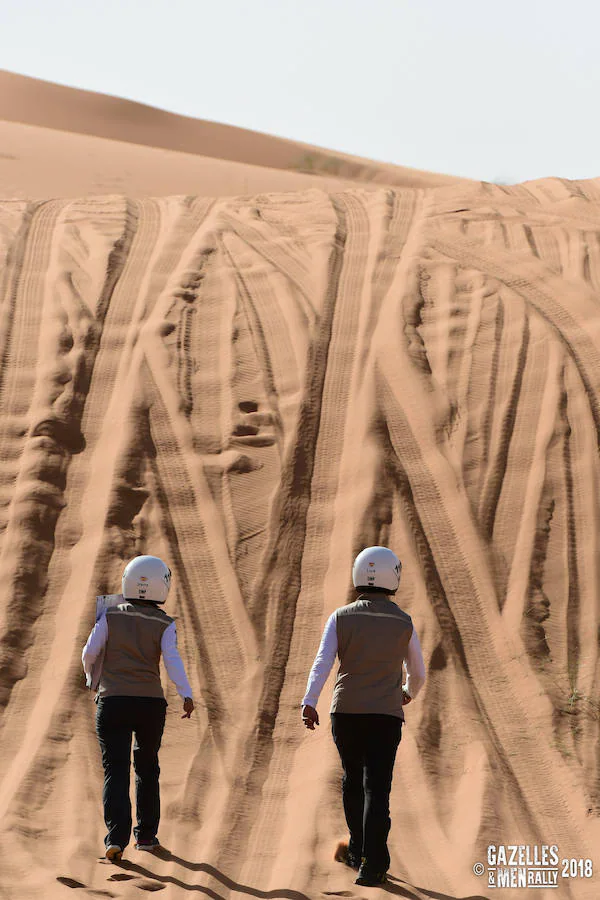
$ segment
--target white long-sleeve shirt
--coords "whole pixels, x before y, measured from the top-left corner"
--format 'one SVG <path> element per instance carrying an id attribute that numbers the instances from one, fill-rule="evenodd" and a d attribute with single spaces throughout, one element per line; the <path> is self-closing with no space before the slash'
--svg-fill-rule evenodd
<path id="1" fill-rule="evenodd" d="M 330 615 L 326 623 L 319 648 L 309 675 L 306 691 L 302 704 L 316 708 L 320 694 L 334 664 L 338 650 L 336 621 L 335 612 Z M 405 662 L 407 677 L 404 688 L 411 698 L 415 699 L 425 680 L 425 667 L 420 644 L 414 628 L 409 643 Z"/>
<path id="2" fill-rule="evenodd" d="M 193 696 L 177 646 L 176 624 L 172 622 L 163 632 L 161 640 L 161 652 L 169 678 L 175 685 L 179 696 L 184 698 Z M 92 668 L 94 663 L 103 650 L 108 640 L 108 626 L 105 612 L 95 625 L 82 651 L 82 662 L 85 673 L 89 680 L 92 674 Z"/>

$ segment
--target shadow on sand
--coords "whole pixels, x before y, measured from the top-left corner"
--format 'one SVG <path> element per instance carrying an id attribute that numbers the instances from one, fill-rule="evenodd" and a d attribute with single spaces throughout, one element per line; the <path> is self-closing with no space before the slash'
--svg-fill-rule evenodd
<path id="1" fill-rule="evenodd" d="M 471 895 L 459 897 L 413 885 L 400 878 L 388 875 L 388 882 L 381 888 L 391 894 L 410 900 L 423 900 L 428 897 L 428 900 L 490 900 L 483 895 Z"/>
<path id="2" fill-rule="evenodd" d="M 151 855 L 153 857 L 166 861 L 175 863 L 192 872 L 198 872 L 205 873 L 219 882 L 228 890 L 243 893 L 258 898 L 283 898 L 283 900 L 312 900 L 308 896 L 300 892 L 288 889 L 265 891 L 239 883 L 228 877 L 211 865 L 203 863 L 195 863 L 184 859 L 164 849 Z M 165 884 L 172 884 L 188 891 L 196 891 L 205 895 L 213 900 L 224 900 L 224 897 L 209 887 L 198 884 L 189 883 L 171 875 L 158 874 L 143 866 L 129 860 L 121 860 L 119 867 L 128 871 L 136 873 L 154 881 Z"/>
<path id="3" fill-rule="evenodd" d="M 178 856 L 163 848 L 160 852 L 151 855 L 153 857 L 175 863 L 191 872 L 203 873 L 213 878 L 229 891 L 235 891 L 266 900 L 278 898 L 285 900 L 312 900 L 306 894 L 285 888 L 265 891 L 235 881 L 207 863 L 198 863 L 189 861 Z M 490 900 L 482 895 L 472 895 L 460 897 L 443 893 L 412 885 L 400 878 L 390 875 L 386 884 L 380 888 L 388 893 L 410 900 Z M 172 875 L 158 874 L 139 864 L 128 860 L 121 860 L 119 867 L 165 885 L 172 884 L 188 891 L 196 891 L 214 900 L 224 900 L 223 896 L 211 888 L 204 885 L 190 883 Z M 348 890 L 344 895 L 351 896 L 353 892 Z"/>

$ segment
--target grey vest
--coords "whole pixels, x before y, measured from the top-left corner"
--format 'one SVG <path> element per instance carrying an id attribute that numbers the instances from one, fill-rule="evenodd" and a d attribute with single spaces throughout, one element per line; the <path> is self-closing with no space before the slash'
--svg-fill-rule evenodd
<path id="1" fill-rule="evenodd" d="M 98 698 L 114 696 L 164 697 L 160 676 L 161 639 L 165 630 L 174 620 L 153 604 L 126 601 L 117 606 L 108 608 L 106 614 L 108 635 L 98 690 Z"/>
<path id="2" fill-rule="evenodd" d="M 354 602 L 335 611 L 340 664 L 333 693 L 331 712 L 382 714 L 395 716 L 405 720 L 402 705 L 402 688 L 403 662 L 407 655 L 408 645 L 413 631 L 412 618 L 385 595 L 373 593 L 364 593 Z"/>

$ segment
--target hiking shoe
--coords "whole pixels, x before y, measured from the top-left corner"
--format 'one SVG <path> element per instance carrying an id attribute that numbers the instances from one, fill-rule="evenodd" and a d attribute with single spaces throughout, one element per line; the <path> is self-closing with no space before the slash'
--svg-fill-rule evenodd
<path id="1" fill-rule="evenodd" d="M 360 866 L 360 858 L 349 849 L 349 845 L 344 842 L 340 842 L 337 847 L 334 857 L 335 860 L 342 863 L 355 870 L 358 870 Z"/>
<path id="2" fill-rule="evenodd" d="M 387 872 L 377 872 L 365 866 L 363 861 L 360 867 L 355 883 L 359 885 L 376 887 L 385 884 L 387 880 Z"/>
<path id="3" fill-rule="evenodd" d="M 162 849 L 159 840 L 156 838 L 145 840 L 137 840 L 135 844 L 135 849 L 145 851 L 152 852 L 156 850 Z"/>
<path id="4" fill-rule="evenodd" d="M 105 858 L 112 862 L 117 862 L 121 860 L 123 852 L 123 848 L 118 845 L 109 845 L 106 849 L 105 854 Z"/>

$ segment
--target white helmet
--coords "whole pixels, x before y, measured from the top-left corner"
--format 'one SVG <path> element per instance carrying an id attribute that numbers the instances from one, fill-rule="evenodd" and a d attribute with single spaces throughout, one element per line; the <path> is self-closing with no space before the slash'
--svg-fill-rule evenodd
<path id="1" fill-rule="evenodd" d="M 171 570 L 161 559 L 154 556 L 142 555 L 134 558 L 125 567 L 122 578 L 122 592 L 124 599 L 135 599 L 144 600 L 159 604 L 165 604 L 169 592 L 171 580 Z"/>
<path id="2" fill-rule="evenodd" d="M 376 588 L 395 593 L 399 587 L 401 564 L 395 553 L 386 547 L 374 546 L 365 549 L 359 553 L 354 562 L 352 573 L 354 588 L 366 590 Z"/>

